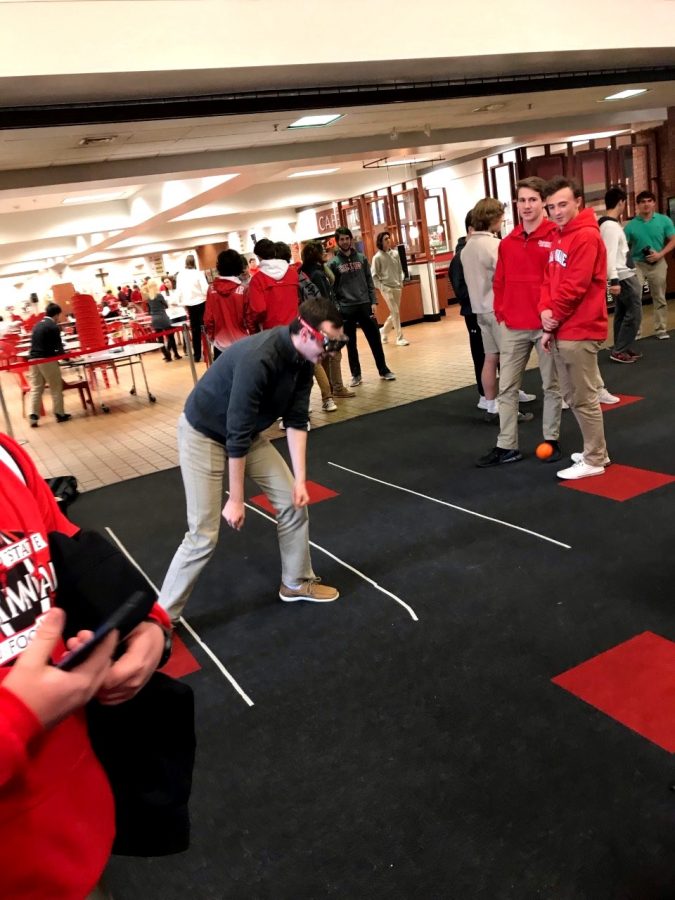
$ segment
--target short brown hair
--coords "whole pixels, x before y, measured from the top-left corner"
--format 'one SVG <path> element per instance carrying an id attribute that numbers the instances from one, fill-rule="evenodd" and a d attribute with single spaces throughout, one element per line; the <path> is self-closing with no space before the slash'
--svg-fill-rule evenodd
<path id="1" fill-rule="evenodd" d="M 583 195 L 580 186 L 574 179 L 563 176 L 556 176 L 546 183 L 544 194 L 544 199 L 547 199 L 555 193 L 567 187 L 572 191 L 575 198 L 581 198 Z"/>
<path id="2" fill-rule="evenodd" d="M 478 231 L 487 231 L 496 221 L 504 216 L 504 206 L 499 200 L 489 197 L 481 200 L 474 206 L 471 216 L 473 228 Z"/>
<path id="3" fill-rule="evenodd" d="M 540 198 L 544 200 L 544 193 L 546 186 L 546 182 L 541 178 L 537 176 L 531 176 L 519 180 L 516 185 L 516 193 L 522 188 L 528 189 L 539 194 Z"/>

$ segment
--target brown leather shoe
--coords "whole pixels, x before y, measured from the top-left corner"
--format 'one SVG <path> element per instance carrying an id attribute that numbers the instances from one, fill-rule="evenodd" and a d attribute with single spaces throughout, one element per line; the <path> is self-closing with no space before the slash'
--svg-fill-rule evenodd
<path id="1" fill-rule="evenodd" d="M 300 587 L 296 589 L 289 588 L 282 584 L 279 591 L 279 596 L 281 600 L 288 602 L 303 600 L 313 602 L 331 602 L 339 598 L 339 593 L 336 589 L 320 583 L 320 579 L 315 580 L 309 580 L 301 583 Z"/>
<path id="2" fill-rule="evenodd" d="M 332 394 L 334 398 L 339 398 L 343 399 L 352 398 L 356 396 L 355 392 L 350 390 L 344 386 L 338 387 L 333 389 Z"/>

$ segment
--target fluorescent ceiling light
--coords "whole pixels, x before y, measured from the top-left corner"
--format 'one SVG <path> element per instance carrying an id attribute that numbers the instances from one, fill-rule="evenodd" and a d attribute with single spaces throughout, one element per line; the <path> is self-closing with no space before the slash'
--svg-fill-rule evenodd
<path id="1" fill-rule="evenodd" d="M 648 91 L 648 89 L 641 88 L 643 89 L 628 89 L 624 90 L 612 95 L 607 96 L 603 98 L 606 101 L 620 100 L 632 97 L 644 93 Z"/>
<path id="2" fill-rule="evenodd" d="M 333 168 L 328 168 L 304 171 L 293 173 L 287 176 L 289 178 L 298 178 L 325 175 L 339 171 L 339 167 L 335 167 Z"/>
<path id="3" fill-rule="evenodd" d="M 95 195 L 66 197 L 62 202 L 63 205 L 90 204 L 94 203 L 125 199 L 127 195 L 125 191 L 121 193 L 114 193 Z"/>
<path id="4" fill-rule="evenodd" d="M 610 131 L 604 132 L 584 134 L 568 137 L 566 141 L 579 143 L 607 138 L 621 134 L 627 133 L 629 129 L 624 129 L 622 130 Z"/>
<path id="5" fill-rule="evenodd" d="M 304 116 L 289 125 L 288 128 L 319 127 L 331 124 L 338 119 L 343 117 L 342 114 L 325 114 L 321 115 L 314 115 Z"/>

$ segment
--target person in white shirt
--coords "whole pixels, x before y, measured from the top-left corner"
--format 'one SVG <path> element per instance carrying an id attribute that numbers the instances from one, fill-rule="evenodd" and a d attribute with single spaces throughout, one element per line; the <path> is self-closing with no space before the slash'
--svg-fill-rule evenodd
<path id="1" fill-rule="evenodd" d="M 192 336 L 193 355 L 195 362 L 200 362 L 202 357 L 202 330 L 208 285 L 205 275 L 197 269 L 194 256 L 191 254 L 186 257 L 184 270 L 179 273 L 176 280 L 176 293 L 179 304 L 185 307 L 188 314 Z"/>
<path id="2" fill-rule="evenodd" d="M 642 315 L 642 291 L 635 267 L 630 254 L 627 240 L 620 222 L 626 207 L 627 195 L 621 188 L 613 187 L 605 194 L 606 215 L 599 217 L 600 232 L 607 251 L 607 275 L 610 293 L 614 298 L 614 345 L 609 360 L 619 363 L 634 363 L 643 356 L 634 349 L 634 342 L 640 327 Z"/>
<path id="3" fill-rule="evenodd" d="M 392 248 L 392 244 L 390 232 L 384 231 L 377 236 L 376 242 L 378 251 L 373 258 L 371 265 L 372 274 L 374 285 L 381 293 L 389 309 L 390 314 L 380 329 L 381 341 L 386 344 L 390 332 L 395 330 L 397 346 L 408 346 L 409 342 L 403 337 L 400 316 L 400 308 L 402 288 L 402 283 L 404 275 L 398 252 Z"/>

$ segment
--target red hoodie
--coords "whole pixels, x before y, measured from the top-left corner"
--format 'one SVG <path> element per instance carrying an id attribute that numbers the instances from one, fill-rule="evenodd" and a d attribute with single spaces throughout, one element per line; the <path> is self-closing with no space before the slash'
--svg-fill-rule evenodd
<path id="1" fill-rule="evenodd" d="M 249 284 L 248 307 L 246 322 L 249 332 L 253 334 L 259 330 L 267 330 L 279 325 L 289 325 L 297 315 L 299 303 L 298 271 L 295 265 L 289 265 L 284 260 L 261 260 L 260 264 Z"/>
<path id="2" fill-rule="evenodd" d="M 83 709 L 69 716 L 47 732 L 30 709 L 1 683 L 10 671 L 8 666 L 25 648 L 40 616 L 53 605 L 57 585 L 47 540 L 48 531 L 59 531 L 72 537 L 79 529 L 62 515 L 50 491 L 27 454 L 7 436 L 0 433 L 0 447 L 7 450 L 23 475 L 21 479 L 0 459 L 0 860 L 1 896 L 18 900 L 82 900 L 95 886 L 107 862 L 114 838 L 114 804 L 107 778 L 91 748 Z M 162 611 L 151 616 L 165 622 L 166 618 Z"/>
<path id="3" fill-rule="evenodd" d="M 498 322 L 504 322 L 508 328 L 516 330 L 536 330 L 541 328 L 541 321 L 538 309 L 542 285 L 556 226 L 554 222 L 545 217 L 538 227 L 528 235 L 521 223 L 499 244 L 498 259 L 493 282 L 495 316 Z"/>
<path id="4" fill-rule="evenodd" d="M 204 319 L 204 328 L 207 334 L 219 350 L 223 350 L 235 342 L 248 335 L 245 323 L 245 314 L 247 302 L 247 287 L 241 283 L 238 279 L 234 280 L 228 277 L 217 277 L 209 287 L 207 292 Z"/>
<path id="5" fill-rule="evenodd" d="M 606 297 L 606 252 L 594 211 L 590 208 L 583 210 L 554 235 L 538 308 L 539 312 L 550 309 L 554 318 L 560 322 L 555 336 L 561 340 L 605 340 L 608 332 L 608 321 Z"/>

